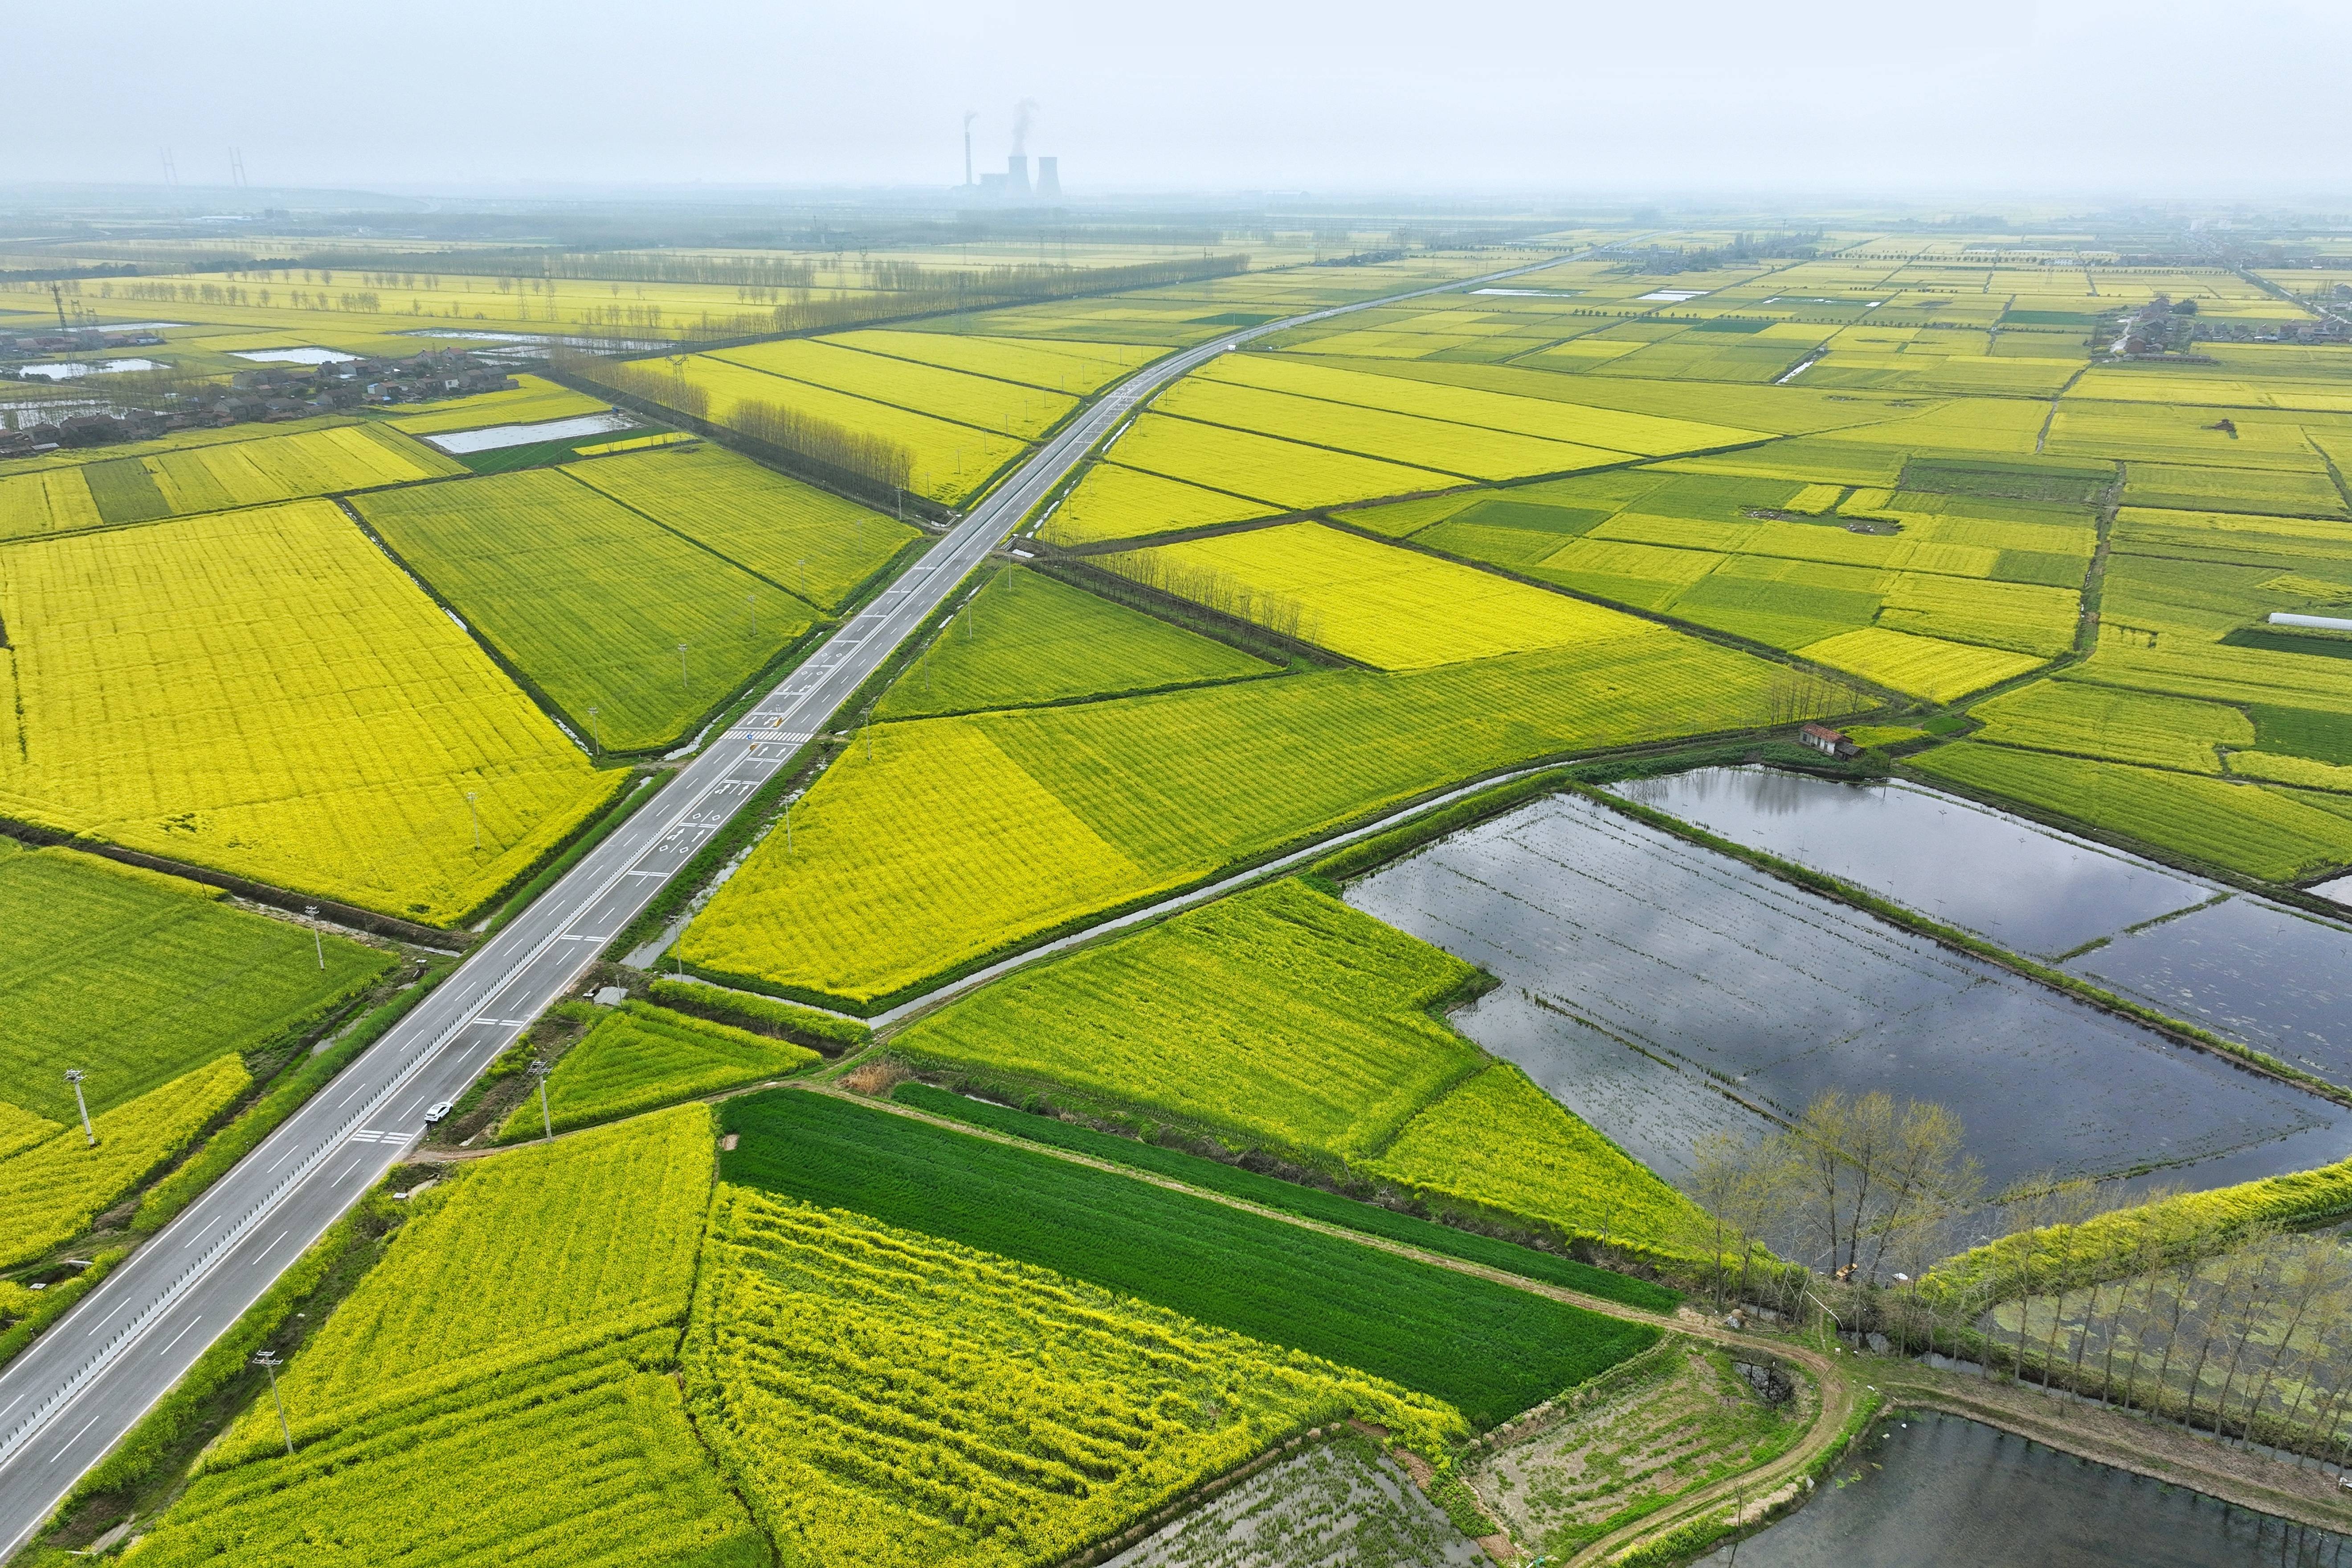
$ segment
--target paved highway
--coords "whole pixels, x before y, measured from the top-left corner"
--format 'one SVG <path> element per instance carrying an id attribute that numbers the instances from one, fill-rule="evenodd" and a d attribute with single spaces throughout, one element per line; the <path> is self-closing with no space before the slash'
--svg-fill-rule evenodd
<path id="1" fill-rule="evenodd" d="M 742 720 L 711 740 L 654 799 L 465 962 L 415 1009 L 0 1373 L 0 1558 L 15 1553 L 82 1473 L 107 1453 L 289 1265 L 423 1135 L 425 1108 L 456 1096 L 546 1007 L 572 988 L 593 959 L 746 800 L 799 748 L 1094 445 L 1165 383 L 1249 339 L 1380 304 L 1460 288 L 1556 265 L 1559 257 L 1310 313 L 1238 331 L 1146 367 L 1108 392 L 1030 458 L 887 591 L 835 632 Z"/>

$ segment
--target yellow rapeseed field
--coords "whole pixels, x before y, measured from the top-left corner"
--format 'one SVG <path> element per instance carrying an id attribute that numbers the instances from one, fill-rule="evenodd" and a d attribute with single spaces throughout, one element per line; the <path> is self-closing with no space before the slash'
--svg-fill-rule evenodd
<path id="1" fill-rule="evenodd" d="M 0 479 L 0 539 L 96 527 L 103 523 L 80 467 L 71 467 L 17 474 Z"/>
<path id="2" fill-rule="evenodd" d="M 1627 453 L 1466 423 L 1282 392 L 1238 383 L 1195 378 L 1180 382 L 1155 400 L 1158 410 L 1223 426 L 1326 448 L 1388 458 L 1456 476 L 1488 480 L 1570 472 L 1625 462 Z"/>
<path id="3" fill-rule="evenodd" d="M 1270 354 L 1227 354 L 1197 373 L 1197 379 L 1286 392 L 1343 405 L 1381 410 L 1626 453 L 1655 456 L 1763 440 L 1764 432 L 1556 400 L 1325 366 Z"/>
<path id="4" fill-rule="evenodd" d="M 682 955 L 707 968 L 864 1001 L 892 994 L 927 976 L 1074 919 L 1172 887 L 1459 779 L 1561 751 L 1759 724 L 1773 710 L 1774 665 L 1638 621 L 1633 633 L 1544 652 L 1402 672 L 1338 671 L 1205 686 L 1117 700 L 875 726 L 872 760 L 861 745 L 842 755 L 793 813 L 793 836 L 772 831 L 684 935 Z"/>
<path id="5" fill-rule="evenodd" d="M 2035 656 L 1944 641 L 1872 626 L 1834 636 L 1796 650 L 1801 657 L 1860 675 L 1891 688 L 1945 703 L 2038 667 L 2044 660 Z"/>
<path id="6" fill-rule="evenodd" d="M 429 921 L 454 921 L 516 875 L 619 786 L 621 772 L 599 774 L 488 657 L 328 501 L 304 502 L 0 547 L 0 618 L 10 641 L 0 665 L 0 812 L 224 870 Z M 467 793 L 476 794 L 481 848 L 475 850 Z"/>
<path id="7" fill-rule="evenodd" d="M 978 727 L 948 719 L 886 729 L 887 738 L 869 761 L 863 747 L 848 752 L 811 789 L 790 833 L 772 832 L 761 856 L 783 879 L 814 867 L 824 892 L 784 907 L 746 898 L 719 901 L 689 929 L 679 948 L 687 961 L 752 974 L 783 950 L 810 958 L 817 970 L 793 977 L 813 988 L 844 994 L 879 994 L 910 982 L 935 966 L 976 957 L 996 943 L 1008 899 L 1029 919 L 1046 925 L 1112 901 L 1148 876 L 1011 758 Z M 910 821 L 954 821 L 967 853 L 956 877 L 908 876 L 934 847 L 926 833 L 908 834 Z M 865 938 L 917 905 L 940 946 L 883 956 Z"/>
<path id="8" fill-rule="evenodd" d="M 1095 464 L 1047 517 L 1040 535 L 1048 542 L 1067 546 L 1110 539 L 1126 538 L 1264 516 L 1282 510 L 1279 507 L 1108 463 Z"/>
<path id="9" fill-rule="evenodd" d="M 534 423 L 600 412 L 609 406 L 604 400 L 572 391 L 539 376 L 519 376 L 517 388 L 425 404 L 418 412 L 400 413 L 387 421 L 394 427 L 415 436 L 509 423 Z"/>
<path id="10" fill-rule="evenodd" d="M 971 335 L 953 332 L 867 329 L 835 335 L 824 340 L 837 345 L 1068 393 L 1085 394 L 1167 352 L 1162 347 Z"/>
<path id="11" fill-rule="evenodd" d="M 436 451 L 390 430 L 361 424 L 205 447 L 146 458 L 141 461 L 174 514 L 183 515 L 464 474 L 468 470 Z"/>
<path id="12" fill-rule="evenodd" d="M 1446 489 L 1462 483 L 1456 476 L 1371 457 L 1286 441 L 1250 432 L 1147 413 L 1114 441 L 1107 453 L 1117 463 L 1196 485 L 1263 498 L 1288 509 Z"/>
<path id="13" fill-rule="evenodd" d="M 709 394 L 709 419 L 725 426 L 744 403 L 766 402 L 898 443 L 914 455 L 910 490 L 942 503 L 960 504 L 1003 465 L 1026 449 L 1023 439 L 761 371 L 704 354 L 684 360 L 681 379 Z"/>
<path id="14" fill-rule="evenodd" d="M 1253 596 L 1252 601 L 1296 605 L 1295 635 L 1381 669 L 1407 669 L 1602 641 L 1643 632 L 1647 627 L 1635 618 L 1484 571 L 1314 523 L 1297 523 L 1225 535 L 1102 559 L 1108 568 L 1148 581 L 1165 573 L 1164 586 L 1222 609 L 1218 590 L 1225 586 Z"/>
<path id="15" fill-rule="evenodd" d="M 240 1057 L 232 1052 L 92 1119 L 99 1144 L 92 1149 L 79 1125 L 67 1126 L 42 1143 L 0 1162 L 0 1268 L 36 1259 L 83 1230 L 94 1218 L 188 1145 L 205 1124 L 236 1099 L 252 1082 Z"/>

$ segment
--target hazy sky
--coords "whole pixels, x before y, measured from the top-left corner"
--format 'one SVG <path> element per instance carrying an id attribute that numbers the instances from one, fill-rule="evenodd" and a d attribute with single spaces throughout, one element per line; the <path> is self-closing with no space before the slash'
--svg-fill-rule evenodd
<path id="1" fill-rule="evenodd" d="M 1038 104 L 1029 151 L 1059 155 L 1072 192 L 1223 188 L 1517 191 L 2116 191 L 2189 194 L 2344 190 L 2352 163 L 2352 0 L 1806 0 L 1773 6 L 1711 0 L 1491 0 L 1476 5 L 1248 3 L 952 5 L 901 0 L 726 0 L 404 1 L 367 6 L 262 0 L 202 7 L 178 0 L 86 0 L 79 5 L 20 6 L 10 21 L 11 131 L 0 144 L 0 181 L 156 182 L 168 147 L 184 183 L 226 182 L 228 147 L 241 147 L 252 183 L 477 189 L 504 182 L 947 184 L 961 179 L 961 116 L 971 109 L 982 166 L 1002 167 L 1017 101 Z"/>

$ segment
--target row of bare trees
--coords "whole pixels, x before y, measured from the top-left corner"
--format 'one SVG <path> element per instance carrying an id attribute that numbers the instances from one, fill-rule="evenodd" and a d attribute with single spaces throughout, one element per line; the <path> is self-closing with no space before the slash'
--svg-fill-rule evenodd
<path id="1" fill-rule="evenodd" d="M 1163 559 L 1166 551 L 1150 550 L 1111 554 L 1095 559 L 1091 564 L 1159 592 L 1179 598 L 1295 641 L 1317 643 L 1321 635 L 1321 616 L 1298 599 L 1254 588 L 1238 576 L 1213 568 Z"/>
<path id="2" fill-rule="evenodd" d="M 1767 699 L 1770 721 L 1777 726 L 1850 711 L 1866 706 L 1865 701 L 1853 687 L 1815 670 L 1786 665 L 1776 666 Z"/>
<path id="3" fill-rule="evenodd" d="M 2294 1234 L 2267 1224 L 2242 1228 L 2221 1243 L 2200 1228 L 2194 1205 L 2160 1205 L 2157 1221 L 2140 1228 L 2122 1257 L 2049 1259 L 2044 1281 L 2034 1281 L 2033 1253 L 2056 1247 L 2016 1247 L 2018 1280 L 1983 1328 L 1988 1345 L 2024 1378 L 2110 1404 L 2146 1410 L 2243 1441 L 2259 1440 L 2340 1462 L 2352 1456 L 2344 1420 L 2352 1393 L 2352 1249 L 2333 1233 Z"/>
<path id="4" fill-rule="evenodd" d="M 1955 1218 L 1977 1207 L 1984 1183 L 1977 1163 L 1962 1152 L 1962 1124 L 1948 1108 L 1874 1092 L 1851 1099 L 1834 1090 L 1819 1096 L 1790 1127 L 1752 1142 L 1722 1133 L 1697 1145 L 1691 1191 L 1710 1227 L 1701 1250 L 1717 1260 L 1715 1288 L 1719 1298 L 1733 1286 L 1727 1270 L 1737 1264 L 1740 1299 L 1748 1299 L 1759 1251 L 1778 1245 L 1838 1283 L 1872 1285 L 1893 1274 L 1913 1279 L 1941 1253 Z"/>
<path id="5" fill-rule="evenodd" d="M 1991 1375 L 2000 1367 L 2023 1381 L 2318 1457 L 2352 1461 L 2352 1248 L 2333 1233 L 2293 1234 L 2267 1222 L 2218 1230 L 2211 1205 L 2166 1190 L 2040 1175 L 1988 1197 L 1978 1165 L 1963 1153 L 1960 1121 L 1943 1106 L 1828 1092 L 1787 1128 L 1754 1141 L 1722 1134 L 1699 1143 L 1689 1191 L 1702 1215 L 1689 1249 L 1711 1263 L 1707 1282 L 1717 1303 L 1751 1302 L 1801 1320 L 1818 1313 L 1848 1333 L 1882 1333 L 1898 1353 L 1942 1350 Z"/>
<path id="6" fill-rule="evenodd" d="M 709 391 L 686 378 L 677 362 L 659 361 L 612 361 L 591 353 L 558 350 L 553 361 L 559 371 L 701 422 L 716 424 L 774 450 L 782 457 L 820 465 L 883 490 L 903 489 L 910 486 L 915 460 L 909 448 L 891 439 L 770 402 L 746 401 L 735 403 L 721 418 L 712 419 Z"/>

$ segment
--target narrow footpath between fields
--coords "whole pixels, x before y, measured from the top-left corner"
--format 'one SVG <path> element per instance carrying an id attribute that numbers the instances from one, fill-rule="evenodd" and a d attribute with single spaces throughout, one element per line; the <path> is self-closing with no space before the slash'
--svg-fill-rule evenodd
<path id="1" fill-rule="evenodd" d="M 1865 1399 L 1883 1396 L 1886 1408 L 1926 1406 L 1994 1426 L 2058 1449 L 2304 1524 L 2352 1533 L 2352 1491 L 2338 1486 L 2333 1468 L 2294 1464 L 2150 1418 L 2046 1395 L 2033 1387 L 1931 1368 L 1908 1359 L 1822 1349 L 1790 1335 L 1730 1329 L 1689 1305 L 1671 1315 L 1655 1313 L 1187 1185 L 1181 1181 L 852 1092 L 831 1082 L 798 1082 L 788 1085 L 1132 1179 L 1628 1321 L 1647 1323 L 1741 1353 L 1744 1358 L 1784 1361 L 1805 1368 L 1821 1390 L 1821 1408 L 1807 1436 L 1773 1461 L 1689 1493 L 1570 1556 L 1568 1564 L 1602 1563 L 1639 1544 L 1737 1504 L 1750 1521 L 1788 1499 L 1800 1476 L 1839 1438 Z"/>

